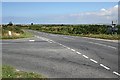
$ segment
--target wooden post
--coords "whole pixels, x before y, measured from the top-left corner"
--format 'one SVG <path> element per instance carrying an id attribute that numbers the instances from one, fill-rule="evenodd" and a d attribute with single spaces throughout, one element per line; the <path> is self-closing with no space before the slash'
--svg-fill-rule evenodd
<path id="1" fill-rule="evenodd" d="M 13 36 L 12 35 L 11 31 L 8 31 L 9 36 Z"/>

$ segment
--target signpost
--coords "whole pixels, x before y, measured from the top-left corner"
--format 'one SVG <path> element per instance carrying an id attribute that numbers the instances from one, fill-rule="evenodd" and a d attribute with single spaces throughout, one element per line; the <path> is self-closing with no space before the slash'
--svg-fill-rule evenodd
<path id="1" fill-rule="evenodd" d="M 117 20 L 113 20 L 115 21 L 112 21 L 112 34 L 115 34 L 116 33 L 118 29 L 116 28 L 117 22 Z"/>
<path id="2" fill-rule="evenodd" d="M 117 34 L 118 30 L 117 26 L 116 28 L 117 24 L 117 21 L 115 20 L 111 22 L 113 23 L 110 25 L 108 25 L 108 31 L 107 32 L 111 34 Z"/>

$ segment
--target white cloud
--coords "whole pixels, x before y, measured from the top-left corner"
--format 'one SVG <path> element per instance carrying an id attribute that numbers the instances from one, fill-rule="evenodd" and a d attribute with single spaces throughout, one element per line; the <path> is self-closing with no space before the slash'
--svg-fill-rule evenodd
<path id="1" fill-rule="evenodd" d="M 102 8 L 101 11 L 106 11 L 106 9 Z"/>
<path id="2" fill-rule="evenodd" d="M 93 23 L 111 23 L 112 20 L 118 20 L 118 5 L 115 6 L 111 8 L 107 9 L 102 8 L 101 10 L 94 12 L 96 11 L 92 12 L 84 12 L 76 14 L 73 14 L 69 15 L 69 18 L 72 18 L 77 20 L 78 18 L 78 21 L 81 21 L 79 20 L 88 22 Z"/>
<path id="3" fill-rule="evenodd" d="M 114 8 L 118 8 L 118 5 L 115 5 Z"/>
<path id="4" fill-rule="evenodd" d="M 82 24 L 80 23 L 85 24 L 83 23 L 88 24 L 86 23 L 93 24 L 101 23 L 106 24 L 111 24 L 111 21 L 114 20 L 119 20 L 117 19 L 118 17 L 118 7 L 116 6 L 111 7 L 113 8 L 105 9 L 103 8 L 98 11 L 84 12 L 77 13 L 73 14 L 63 15 L 58 15 L 48 16 L 47 15 L 46 20 L 45 17 L 41 18 L 41 19 L 45 19 L 46 22 L 47 21 L 49 20 L 50 22 L 59 23 L 65 23 L 78 24 Z"/>

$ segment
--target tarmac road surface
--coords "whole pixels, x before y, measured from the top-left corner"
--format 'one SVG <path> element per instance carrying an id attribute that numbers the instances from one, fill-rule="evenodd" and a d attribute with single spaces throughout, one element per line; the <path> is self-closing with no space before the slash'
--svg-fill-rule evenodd
<path id="1" fill-rule="evenodd" d="M 33 31 L 34 30 L 30 30 L 28 31 L 32 32 L 35 36 L 31 38 L 22 39 L 10 40 L 3 40 L 1 44 L 2 44 L 2 60 L 3 64 L 8 64 L 13 66 L 20 70 L 30 71 L 43 74 L 44 75 L 50 78 L 118 78 L 120 75 L 118 71 L 118 44 L 117 42 L 113 42 L 100 40 L 86 38 L 71 36 L 62 35 L 45 33 L 41 32 Z"/>

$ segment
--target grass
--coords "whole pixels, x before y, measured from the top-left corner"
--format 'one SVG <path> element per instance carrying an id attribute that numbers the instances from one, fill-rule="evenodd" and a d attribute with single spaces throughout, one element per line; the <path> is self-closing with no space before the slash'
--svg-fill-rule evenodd
<path id="1" fill-rule="evenodd" d="M 120 40 L 120 35 L 114 34 L 115 35 L 107 34 L 109 35 L 105 34 L 91 34 L 87 35 L 78 35 L 84 37 L 85 37 L 98 38 L 103 39 L 116 40 Z"/>
<path id="2" fill-rule="evenodd" d="M 3 65 L 2 68 L 2 78 L 44 78 L 41 80 L 44 80 L 45 77 L 43 75 L 31 72 L 29 72 L 19 71 L 12 67 L 7 65 Z"/>
<path id="3" fill-rule="evenodd" d="M 2 36 L 1 39 L 13 39 L 26 38 L 33 37 L 32 33 L 30 33 L 26 31 L 18 36 L 7 36 L 9 35 L 5 36 Z"/>
<path id="4" fill-rule="evenodd" d="M 22 27 L 12 26 L 8 26 L 0 28 L 0 39 L 14 39 L 25 38 L 32 37 L 34 36 L 30 33 L 22 29 L 20 28 Z M 12 35 L 11 37 L 8 33 L 8 31 L 11 31 Z"/>

